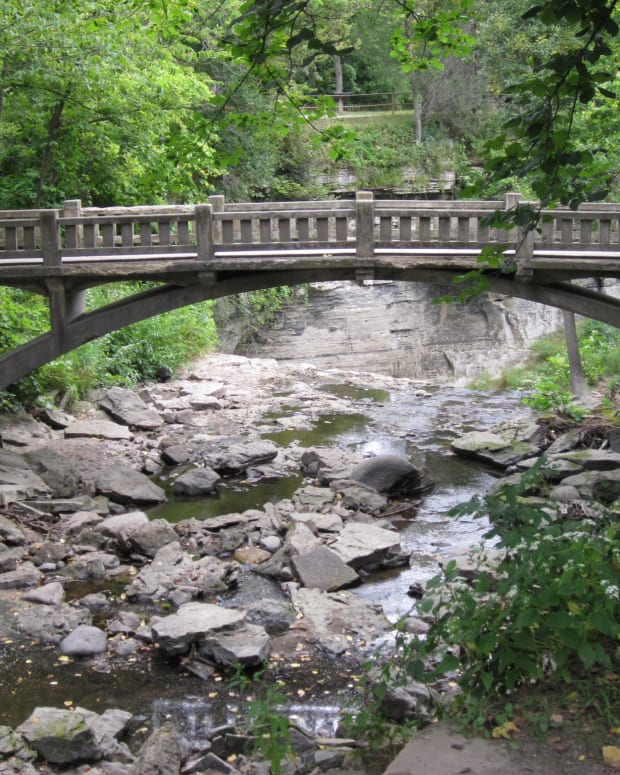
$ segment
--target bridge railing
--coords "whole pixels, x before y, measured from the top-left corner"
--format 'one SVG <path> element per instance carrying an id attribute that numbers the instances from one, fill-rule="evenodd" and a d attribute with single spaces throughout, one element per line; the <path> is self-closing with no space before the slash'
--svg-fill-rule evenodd
<path id="1" fill-rule="evenodd" d="M 222 196 L 211 196 L 208 203 L 199 205 L 97 208 L 81 208 L 78 200 L 69 200 L 61 210 L 0 211 L 0 266 L 31 263 L 59 266 L 65 263 L 124 260 L 171 260 L 182 259 L 207 261 L 279 251 L 316 255 L 370 257 L 389 253 L 473 255 L 486 245 L 497 245 L 512 251 L 521 244 L 518 229 L 507 230 L 488 224 L 493 212 L 516 206 L 519 195 L 507 195 L 505 201 L 476 201 L 374 200 L 370 192 L 358 192 L 355 200 L 305 202 L 227 203 Z M 620 204 L 585 204 L 576 211 L 560 208 L 544 212 L 539 231 L 528 236 L 528 255 L 576 251 L 583 254 L 620 251 Z"/>

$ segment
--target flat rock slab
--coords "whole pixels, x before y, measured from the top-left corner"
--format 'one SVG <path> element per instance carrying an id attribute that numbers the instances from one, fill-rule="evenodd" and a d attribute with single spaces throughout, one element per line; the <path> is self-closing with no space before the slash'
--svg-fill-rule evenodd
<path id="1" fill-rule="evenodd" d="M 98 493 L 104 495 L 117 503 L 126 504 L 132 503 L 141 504 L 164 502 L 166 498 L 164 490 L 153 482 L 145 475 L 124 465 L 115 465 L 104 470 L 95 482 Z"/>
<path id="2" fill-rule="evenodd" d="M 324 546 L 317 546 L 309 552 L 292 557 L 292 564 L 303 585 L 309 588 L 314 588 L 325 591 L 334 591 L 351 585 L 359 581 L 359 576 L 338 554 Z"/>
<path id="3" fill-rule="evenodd" d="M 181 606 L 177 612 L 166 617 L 152 626 L 153 633 L 163 652 L 169 655 L 175 655 L 187 653 L 193 643 L 204 641 L 207 636 L 220 631 L 228 630 L 240 625 L 245 617 L 242 611 L 205 603 L 190 602 Z"/>
<path id="4" fill-rule="evenodd" d="M 74 423 L 65 429 L 64 434 L 65 438 L 81 438 L 94 437 L 109 440 L 131 440 L 134 436 L 127 426 L 121 425 L 115 422 L 104 420 L 92 419 L 94 420 L 84 420 Z"/>
<path id="5" fill-rule="evenodd" d="M 471 773 L 471 775 L 523 775 L 534 772 L 526 766 L 519 766 L 519 754 L 508 750 L 502 742 L 489 740 L 477 737 L 468 738 L 453 730 L 448 723 L 441 723 L 424 728 L 415 734 L 414 738 L 407 744 L 382 775 L 457 775 L 461 773 Z M 535 770 L 542 775 L 546 770 Z"/>
<path id="6" fill-rule="evenodd" d="M 473 431 L 452 442 L 452 449 L 461 456 L 472 458 L 502 468 L 512 465 L 523 459 L 535 456 L 540 452 L 539 447 L 526 441 L 515 441 L 497 433 Z"/>
<path id="7" fill-rule="evenodd" d="M 263 626 L 252 624 L 245 624 L 242 628 L 229 632 L 220 633 L 212 637 L 207 638 L 200 648 L 200 653 L 220 664 L 231 666 L 239 663 L 248 666 L 256 666 L 262 664 L 268 657 L 270 650 L 270 639 Z"/>
<path id="8" fill-rule="evenodd" d="M 345 526 L 336 542 L 329 547 L 339 555 L 342 560 L 353 568 L 358 568 L 381 561 L 389 553 L 398 552 L 400 548 L 400 539 L 398 533 L 370 524 L 355 522 L 349 522 Z"/>

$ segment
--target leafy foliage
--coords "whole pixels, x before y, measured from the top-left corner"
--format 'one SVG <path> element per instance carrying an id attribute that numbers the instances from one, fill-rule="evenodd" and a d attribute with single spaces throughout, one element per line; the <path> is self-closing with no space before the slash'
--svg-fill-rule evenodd
<path id="1" fill-rule="evenodd" d="M 414 680 L 431 681 L 451 672 L 461 689 L 456 702 L 464 721 L 475 726 L 487 725 L 489 704 L 534 684 L 568 687 L 590 675 L 617 669 L 617 644 L 620 633 L 620 591 L 617 571 L 620 560 L 620 529 L 615 516 L 601 508 L 596 518 L 579 518 L 545 498 L 531 497 L 546 492 L 546 482 L 542 474 L 546 461 L 542 458 L 517 485 L 506 485 L 484 498 L 476 498 L 454 509 L 453 516 L 474 516 L 489 520 L 491 525 L 484 538 L 503 554 L 497 566 L 488 566 L 487 549 L 479 549 L 480 571 L 470 584 L 459 575 L 453 562 L 427 585 L 428 595 L 420 604 L 419 611 L 434 618 L 425 639 L 403 635 L 397 640 L 398 654 L 389 666 L 389 678 L 399 672 Z"/>

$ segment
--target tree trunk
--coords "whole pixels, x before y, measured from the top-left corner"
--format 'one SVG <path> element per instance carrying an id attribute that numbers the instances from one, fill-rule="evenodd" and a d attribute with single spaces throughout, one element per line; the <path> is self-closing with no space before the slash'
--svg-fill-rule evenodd
<path id="1" fill-rule="evenodd" d="M 344 108 L 344 101 L 343 94 L 344 88 L 342 63 L 340 55 L 335 54 L 333 58 L 335 78 L 335 91 L 337 95 L 337 114 L 342 115 Z"/>
<path id="2" fill-rule="evenodd" d="M 418 144 L 422 142 L 423 136 L 422 111 L 422 101 L 420 93 L 414 82 L 412 87 L 413 91 L 413 106 L 415 130 L 415 140 Z"/>
<path id="3" fill-rule="evenodd" d="M 587 387 L 580 355 L 577 337 L 574 312 L 564 311 L 563 315 L 568 357 L 570 370 L 571 390 L 574 396 L 579 397 L 583 396 L 587 391 Z"/>
<path id="4" fill-rule="evenodd" d="M 36 209 L 40 206 L 53 152 L 54 144 L 57 138 L 61 125 L 62 112 L 65 106 L 65 96 L 57 102 L 49 121 L 47 129 L 47 138 L 41 161 L 38 187 L 34 205 Z"/>

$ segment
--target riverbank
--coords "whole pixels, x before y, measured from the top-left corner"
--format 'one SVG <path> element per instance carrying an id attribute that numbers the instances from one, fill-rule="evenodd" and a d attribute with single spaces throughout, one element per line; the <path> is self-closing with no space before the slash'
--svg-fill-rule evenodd
<path id="1" fill-rule="evenodd" d="M 251 690 L 270 708 L 283 703 L 306 731 L 296 743 L 298 772 L 339 767 L 355 751 L 354 740 L 336 740 L 341 714 L 360 691 L 362 662 L 382 643 L 385 658 L 389 658 L 396 618 L 414 605 L 407 588 L 433 575 L 450 545 L 475 545 L 481 532 L 472 520 L 455 524 L 446 517 L 446 491 L 463 500 L 473 483 L 485 489 L 493 479 L 486 468 L 464 463 L 474 475 L 462 489 L 441 477 L 459 478 L 450 444 L 470 428 L 484 429 L 517 410 L 518 397 L 487 398 L 476 392 L 439 392 L 429 384 L 368 374 L 281 366 L 274 361 L 212 355 L 179 379 L 146 387 L 138 394 L 114 389 L 67 414 L 52 410 L 34 418 L 2 420 L 2 487 L 0 595 L 2 599 L 3 724 L 27 734 L 34 706 L 86 707 L 98 717 L 123 709 L 113 736 L 131 741 L 121 755 L 115 746 L 89 755 L 113 761 L 116 772 L 136 773 L 144 734 L 172 719 L 197 753 L 228 761 L 229 772 L 254 772 L 255 762 L 242 760 L 237 738 L 220 732 L 223 725 L 242 728 Z M 370 456 L 415 460 L 409 469 L 389 469 L 389 481 L 366 483 L 350 474 Z M 238 662 L 265 672 L 263 682 L 243 691 L 230 685 Z M 420 694 L 411 697 L 404 713 L 434 715 Z M 243 510 L 230 510 L 224 493 L 239 490 L 246 496 Z M 406 624 L 411 631 L 423 631 L 425 619 L 413 612 Z M 381 434 L 368 425 L 368 415 L 374 415 Z M 103 762 L 88 772 L 112 772 Z M 408 403 L 390 402 L 390 396 L 406 395 Z M 263 484 L 277 482 L 276 492 L 261 490 Z M 139 717 L 140 735 L 129 734 Z"/>

